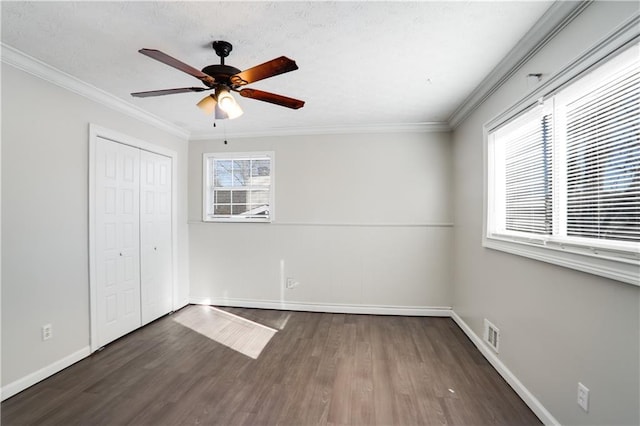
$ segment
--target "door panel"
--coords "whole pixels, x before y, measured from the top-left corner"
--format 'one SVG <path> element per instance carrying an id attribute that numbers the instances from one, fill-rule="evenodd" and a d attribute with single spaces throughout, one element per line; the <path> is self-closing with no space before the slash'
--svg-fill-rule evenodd
<path id="1" fill-rule="evenodd" d="M 140 216 L 141 266 L 141 304 L 142 324 L 146 324 L 170 312 L 173 306 L 172 295 L 173 282 L 172 259 L 172 243 L 171 198 L 172 189 L 171 174 L 172 160 L 168 157 L 142 150 L 140 163 L 142 179 L 140 185 L 141 195 Z"/>
<path id="2" fill-rule="evenodd" d="M 96 293 L 98 348 L 141 326 L 140 303 L 139 191 L 139 174 L 140 150 L 128 146 L 98 138 L 96 143 L 95 196 L 96 278 Z"/>

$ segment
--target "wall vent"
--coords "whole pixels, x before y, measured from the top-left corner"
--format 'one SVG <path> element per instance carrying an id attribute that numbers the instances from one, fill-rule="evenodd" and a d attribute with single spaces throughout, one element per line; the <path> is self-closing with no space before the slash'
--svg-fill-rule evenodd
<path id="1" fill-rule="evenodd" d="M 500 330 L 493 324 L 485 318 L 484 321 L 484 340 L 497 354 L 499 351 Z"/>

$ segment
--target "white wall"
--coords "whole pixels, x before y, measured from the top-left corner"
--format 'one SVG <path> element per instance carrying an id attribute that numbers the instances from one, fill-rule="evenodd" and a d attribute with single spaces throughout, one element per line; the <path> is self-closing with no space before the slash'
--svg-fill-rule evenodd
<path id="1" fill-rule="evenodd" d="M 305 136 L 231 140 L 228 146 L 219 141 L 197 141 L 186 143 L 159 130 L 7 66 L 2 71 L 2 386 L 13 382 L 89 345 L 87 222 L 88 126 L 89 121 L 174 150 L 179 153 L 179 277 L 186 298 L 190 271 L 192 300 L 246 304 L 291 303 L 369 309 L 373 306 L 416 308 L 453 306 L 457 314 L 480 336 L 485 316 L 502 329 L 500 359 L 562 424 L 640 424 L 640 288 L 482 247 L 482 125 L 525 95 L 527 72 L 555 73 L 637 9 L 636 2 L 593 4 L 455 130 L 452 141 L 446 133 Z M 271 224 L 201 223 L 202 152 L 272 150 L 276 152 L 276 221 Z M 591 388 L 590 413 L 583 413 L 575 402 L 578 380 Z M 53 323 L 55 338 L 43 343 L 40 338 L 40 326 Z M 295 290 L 282 289 L 283 274 L 302 283 Z M 455 227 L 437 226 L 455 222 Z"/>
<path id="2" fill-rule="evenodd" d="M 346 310 L 369 309 L 374 306 L 422 308 L 431 307 L 447 307 L 451 304 L 449 263 L 451 235 L 450 180 L 450 141 L 447 133 L 378 134 L 271 137 L 233 140 L 226 146 L 222 141 L 191 141 L 189 145 L 189 221 L 192 301 L 264 306 L 284 303 L 318 304 L 335 309 L 346 304 Z M 209 152 L 275 151 L 275 220 L 272 224 L 202 223 L 202 153 Z M 283 279 L 290 276 L 301 283 L 298 288 L 283 290 Z"/>
<path id="3" fill-rule="evenodd" d="M 179 191 L 178 232 L 180 257 L 177 262 L 181 299 L 186 300 L 188 292 L 187 193 L 187 145 L 185 141 L 45 81 L 3 64 L 2 73 L 2 357 L 2 383 L 3 387 L 88 347 L 89 342 L 88 229 L 88 158 L 89 122 L 174 150 L 178 153 L 178 181 Z M 41 342 L 41 326 L 48 323 L 53 325 L 53 339 Z"/>
<path id="4" fill-rule="evenodd" d="M 638 10 L 638 3 L 596 2 L 590 6 L 535 56 L 498 91 L 455 130 L 453 135 L 454 227 L 455 268 L 453 274 L 454 289 L 453 306 L 455 312 L 481 337 L 483 317 L 490 319 L 501 331 L 499 358 L 552 414 L 562 424 L 599 425 L 640 424 L 640 288 L 576 271 L 489 249 L 482 248 L 483 186 L 483 124 L 523 97 L 527 91 L 526 73 L 542 72 L 546 79 L 589 48 L 620 23 Z M 578 380 L 590 388 L 590 409 L 586 414 L 576 403 Z"/>

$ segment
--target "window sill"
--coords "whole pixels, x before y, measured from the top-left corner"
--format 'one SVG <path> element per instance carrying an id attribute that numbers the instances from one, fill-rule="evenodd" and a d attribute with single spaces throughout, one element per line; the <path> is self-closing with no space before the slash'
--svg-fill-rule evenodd
<path id="1" fill-rule="evenodd" d="M 250 218 L 216 218 L 214 219 L 205 219 L 201 222 L 208 223 L 271 223 L 272 219 L 270 218 L 266 219 Z"/>
<path id="2" fill-rule="evenodd" d="M 494 236 L 483 238 L 483 246 L 489 248 L 569 268 L 619 281 L 640 287 L 640 261 L 626 258 L 616 258 L 604 252 L 588 253 L 588 249 L 569 246 L 549 246 L 541 244 L 516 240 Z"/>

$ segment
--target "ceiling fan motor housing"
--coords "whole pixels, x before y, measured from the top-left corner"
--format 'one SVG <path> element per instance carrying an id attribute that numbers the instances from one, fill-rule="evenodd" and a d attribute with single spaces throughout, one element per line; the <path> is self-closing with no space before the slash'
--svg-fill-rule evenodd
<path id="1" fill-rule="evenodd" d="M 229 86 L 233 86 L 230 81 L 230 77 L 241 72 L 241 70 L 229 65 L 218 64 L 216 65 L 210 65 L 202 69 L 205 74 L 209 75 L 215 79 L 216 83 L 220 83 Z"/>
<path id="2" fill-rule="evenodd" d="M 223 40 L 217 40 L 212 42 L 212 47 L 220 58 L 220 65 L 210 65 L 202 69 L 202 72 L 214 78 L 216 82 L 231 87 L 236 88 L 238 85 L 233 84 L 230 79 L 231 76 L 239 73 L 242 71 L 232 66 L 225 65 L 224 58 L 227 57 L 233 48 L 231 43 Z"/>

